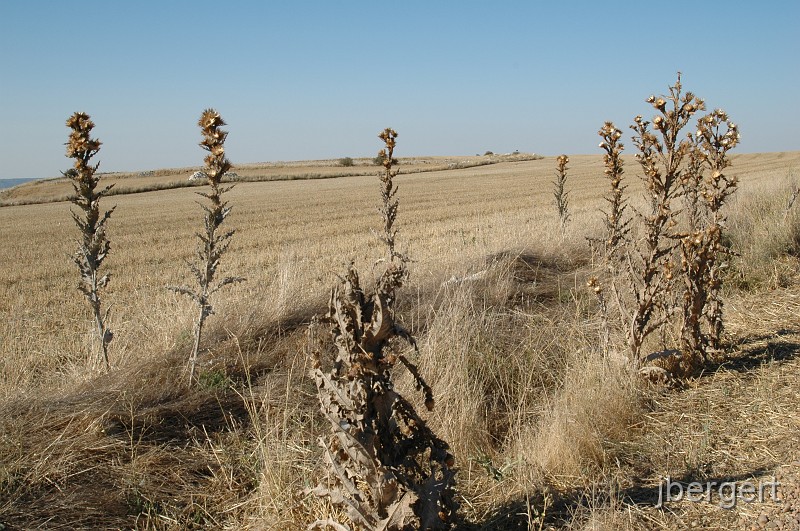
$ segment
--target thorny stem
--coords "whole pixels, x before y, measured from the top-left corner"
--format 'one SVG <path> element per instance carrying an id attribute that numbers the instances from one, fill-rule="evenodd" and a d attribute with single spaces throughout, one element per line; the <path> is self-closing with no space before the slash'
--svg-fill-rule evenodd
<path id="1" fill-rule="evenodd" d="M 397 189 L 392 180 L 398 173 L 393 167 L 394 162 L 393 153 L 396 143 L 397 133 L 392 128 L 387 128 L 378 135 L 385 143 L 385 148 L 379 151 L 378 156 L 384 168 L 384 172 L 380 176 L 382 205 L 379 209 L 384 223 L 381 239 L 387 246 L 387 262 L 392 262 L 396 258 L 404 258 L 395 250 L 395 242 L 397 231 L 394 227 L 399 202 L 396 198 Z"/>
<path id="2" fill-rule="evenodd" d="M 554 195 L 556 207 L 559 215 L 560 225 L 562 236 L 565 234 L 567 224 L 570 218 L 568 207 L 568 193 L 565 188 L 567 177 L 567 164 L 569 161 L 568 155 L 561 155 L 557 158 L 556 179 L 554 183 Z"/>
<path id="3" fill-rule="evenodd" d="M 81 209 L 83 216 L 72 212 L 72 216 L 83 236 L 73 260 L 80 272 L 79 290 L 83 293 L 92 310 L 102 354 L 106 369 L 110 368 L 108 353 L 108 347 L 113 338 L 113 334 L 106 324 L 108 309 L 104 316 L 101 309 L 100 290 L 108 284 L 110 275 L 98 276 L 99 270 L 110 249 L 110 244 L 106 235 L 106 223 L 115 208 L 106 211 L 101 217 L 99 207 L 99 201 L 114 185 L 98 190 L 100 176 L 96 174 L 99 164 L 92 166 L 89 161 L 99 152 L 101 144 L 99 140 L 90 138 L 94 124 L 87 113 L 76 112 L 67 120 L 66 125 L 72 130 L 68 139 L 66 156 L 75 160 L 73 168 L 64 173 L 70 180 L 76 195 L 70 200 Z"/>
<path id="4" fill-rule="evenodd" d="M 721 208 L 737 187 L 737 178 L 725 176 L 724 170 L 731 165 L 726 153 L 739 143 L 740 136 L 736 124 L 732 123 L 724 111 L 717 109 L 698 120 L 696 135 L 688 137 L 693 141 L 688 174 L 683 180 L 690 220 L 689 232 L 678 236 L 681 240 L 682 268 L 685 286 L 681 338 L 682 348 L 693 361 L 699 358 L 707 359 L 710 350 L 720 349 L 723 330 L 721 289 L 722 285 L 722 274 L 727 264 L 720 259 L 729 252 L 722 243 L 722 233 L 726 217 Z M 706 323 L 707 332 L 703 331 L 702 323 Z"/>
<path id="5" fill-rule="evenodd" d="M 226 124 L 215 109 L 207 109 L 202 114 L 198 122 L 203 138 L 199 145 L 209 153 L 204 159 L 210 192 L 197 194 L 209 200 L 210 206 L 203 205 L 205 234 L 198 234 L 199 244 L 196 254 L 197 262 L 188 265 L 194 275 L 198 285 L 197 291 L 187 287 L 169 287 L 174 291 L 188 296 L 194 300 L 199 307 L 194 329 L 195 334 L 193 347 L 189 362 L 189 385 L 193 383 L 204 323 L 207 317 L 214 313 L 210 297 L 226 285 L 241 282 L 245 278 L 237 277 L 226 277 L 215 284 L 216 273 L 222 256 L 227 249 L 235 230 L 219 234 L 219 229 L 231 210 L 221 196 L 232 188 L 220 188 L 222 177 L 232 167 L 225 155 L 224 143 L 228 133 L 219 128 Z"/>
<path id="6" fill-rule="evenodd" d="M 623 193 L 627 187 L 622 184 L 623 162 L 621 155 L 624 147 L 620 140 L 623 133 L 611 122 L 606 122 L 597 134 L 604 140 L 599 146 L 605 151 L 604 157 L 605 175 L 609 182 L 609 190 L 604 198 L 609 207 L 607 212 L 603 211 L 606 233 L 602 242 L 591 241 L 599 244 L 602 251 L 602 262 L 619 317 L 627 320 L 628 312 L 618 287 L 620 270 L 625 269 L 624 254 L 630 242 L 630 219 L 626 217 L 627 201 Z M 610 341 L 610 326 L 608 316 L 608 306 L 601 283 L 596 276 L 592 276 L 587 284 L 597 297 L 601 313 L 601 324 L 604 353 L 608 353 Z"/>

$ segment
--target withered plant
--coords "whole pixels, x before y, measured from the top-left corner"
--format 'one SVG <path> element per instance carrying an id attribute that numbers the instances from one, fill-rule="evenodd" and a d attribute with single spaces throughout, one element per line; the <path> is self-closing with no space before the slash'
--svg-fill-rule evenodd
<path id="1" fill-rule="evenodd" d="M 651 96 L 646 100 L 658 111 L 651 123 L 638 115 L 631 127 L 634 131 L 633 141 L 638 151 L 636 157 L 642 169 L 649 209 L 643 212 L 634 210 L 642 232 L 635 235 L 624 212 L 627 206 L 622 185 L 621 132 L 608 121 L 599 132 L 606 170 L 612 188 L 605 199 L 611 207 L 604 220 L 606 235 L 601 247 L 608 280 L 624 325 L 632 360 L 638 364 L 642 361 L 642 347 L 648 335 L 664 326 L 682 308 L 681 351 L 684 355 L 674 367 L 686 373 L 694 371 L 702 360 L 707 359 L 709 351 L 719 349 L 723 329 L 721 296 L 722 274 L 728 264 L 723 258 L 728 252 L 721 237 L 726 218 L 721 208 L 736 188 L 737 181 L 723 173 L 730 164 L 727 154 L 739 141 L 738 129 L 723 111 L 716 110 L 698 120 L 696 133 L 681 133 L 694 115 L 705 108 L 704 101 L 690 92 L 682 93 L 680 72 L 676 83 L 669 88 L 669 95 L 659 97 Z M 597 293 L 604 324 L 607 328 L 607 306 L 601 281 L 592 276 L 588 285 Z M 623 269 L 631 297 L 621 296 L 615 272 Z M 673 209 L 673 201 L 683 197 L 683 218 L 680 209 Z M 681 277 L 674 278 L 677 268 Z"/>
<path id="2" fill-rule="evenodd" d="M 697 367 L 701 359 L 706 360 L 710 352 L 719 350 L 723 331 L 723 304 L 721 296 L 722 277 L 729 264 L 723 258 L 731 253 L 723 243 L 723 231 L 726 217 L 722 207 L 737 188 L 737 178 L 727 175 L 725 171 L 731 164 L 727 152 L 738 145 L 740 136 L 736 124 L 732 123 L 724 111 L 718 109 L 698 120 L 696 134 L 689 138 L 695 141 L 690 154 L 690 161 L 682 181 L 688 219 L 688 231 L 679 235 L 681 255 L 681 276 L 684 282 L 683 305 L 683 319 L 681 333 L 681 349 L 688 358 L 687 370 Z"/>
<path id="3" fill-rule="evenodd" d="M 630 240 L 630 229 L 631 219 L 627 217 L 626 211 L 628 207 L 625 191 L 627 187 L 622 182 L 624 172 L 622 154 L 624 146 L 620 141 L 623 133 L 611 122 L 606 122 L 598 133 L 604 141 L 599 145 L 605 152 L 603 159 L 605 167 L 604 174 L 609 181 L 609 189 L 604 199 L 608 204 L 608 212 L 604 211 L 605 239 L 602 243 L 603 259 L 610 266 L 620 261 L 624 253 L 625 246 Z"/>
<path id="4" fill-rule="evenodd" d="M 565 189 L 567 178 L 567 166 L 569 159 L 567 156 L 562 154 L 557 158 L 556 179 L 554 182 L 554 196 L 556 208 L 559 215 L 560 225 L 563 234 L 566 230 L 566 226 L 570 218 L 568 200 L 569 192 Z"/>
<path id="5" fill-rule="evenodd" d="M 658 112 L 651 123 L 638 116 L 631 127 L 634 131 L 633 142 L 637 149 L 636 158 L 642 169 L 647 199 L 651 208 L 644 212 L 635 211 L 644 232 L 635 245 L 629 246 L 628 259 L 629 286 L 634 298 L 627 334 L 630 351 L 635 362 L 641 362 L 641 350 L 646 337 L 663 326 L 675 311 L 673 270 L 674 232 L 677 222 L 672 203 L 679 192 L 684 162 L 693 149 L 692 139 L 685 137 L 681 138 L 681 132 L 696 112 L 704 108 L 704 102 L 690 92 L 683 93 L 679 73 L 676 83 L 669 88 L 669 95 L 657 97 L 651 95 L 647 100 Z"/>
<path id="6" fill-rule="evenodd" d="M 589 239 L 591 245 L 600 250 L 600 265 L 605 277 L 602 281 L 594 275 L 589 279 L 588 286 L 593 290 L 597 297 L 601 314 L 603 339 L 603 352 L 607 354 L 610 341 L 610 329 L 608 303 L 605 296 L 604 284 L 610 286 L 619 315 L 624 319 L 628 314 L 627 306 L 619 290 L 621 274 L 627 268 L 626 259 L 627 247 L 630 242 L 631 220 L 626 213 L 628 206 L 624 192 L 627 186 L 622 183 L 624 170 L 621 156 L 624 147 L 620 140 L 623 133 L 611 122 L 606 122 L 598 133 L 604 141 L 599 145 L 605 152 L 603 160 L 605 167 L 604 174 L 609 181 L 609 188 L 604 198 L 608 205 L 608 211 L 602 211 L 605 233 L 602 240 Z"/>
<path id="7" fill-rule="evenodd" d="M 220 129 L 225 123 L 217 111 L 208 108 L 202 114 L 198 122 L 203 138 L 199 145 L 209 153 L 205 158 L 205 170 L 210 192 L 196 192 L 209 201 L 209 205 L 200 204 L 204 212 L 204 234 L 197 233 L 199 242 L 196 254 L 196 262 L 188 264 L 197 282 L 197 288 L 181 287 L 168 287 L 173 291 L 189 296 L 198 305 L 198 314 L 194 324 L 194 343 L 189 362 L 189 384 L 193 383 L 203 327 L 206 319 L 214 313 L 210 299 L 214 294 L 227 285 L 244 281 L 241 277 L 228 276 L 217 282 L 216 275 L 221 258 L 227 249 L 236 230 L 221 231 L 221 225 L 233 209 L 221 197 L 234 186 L 221 187 L 222 176 L 233 167 L 225 155 L 224 143 L 228 133 Z"/>
<path id="8" fill-rule="evenodd" d="M 407 368 L 424 394 L 426 407 L 431 410 L 434 405 L 432 392 L 412 362 L 402 353 L 398 340 L 403 340 L 416 349 L 414 338 L 397 321 L 394 309 L 397 291 L 408 277 L 408 258 L 396 250 L 397 188 L 394 184 L 393 155 L 397 133 L 388 128 L 379 135 L 386 145 L 378 155 L 385 170 L 380 173 L 383 229 L 379 236 L 386 246 L 386 257 L 380 260 L 384 268 L 370 291 L 363 290 L 357 269 L 351 264 L 345 276 L 331 293 L 327 316 L 336 352 L 331 368 L 325 369 L 320 351 L 312 348 L 313 375 L 318 391 L 321 411 L 331 424 L 331 435 L 320 439 L 329 478 L 310 492 L 328 497 L 333 505 L 344 509 L 351 522 L 360 529 L 388 531 L 450 528 L 456 517 L 457 504 L 454 499 L 454 461 L 447 444 L 435 435 L 408 400 L 396 391 L 392 378 L 392 369 L 399 363 Z M 309 528 L 349 529 L 335 520 L 318 520 Z"/>
<path id="9" fill-rule="evenodd" d="M 110 250 L 110 244 L 106 232 L 106 225 L 115 207 L 101 214 L 99 204 L 102 197 L 106 196 L 113 185 L 98 190 L 100 175 L 96 173 L 100 163 L 92 165 L 90 160 L 100 151 L 101 141 L 91 138 L 91 132 L 95 125 L 88 114 L 76 111 L 65 123 L 71 130 L 67 145 L 66 156 L 75 160 L 72 168 L 63 174 L 71 180 L 75 194 L 71 201 L 81 209 L 79 213 L 72 211 L 72 216 L 83 237 L 73 259 L 78 268 L 80 277 L 78 288 L 84 295 L 91 309 L 95 322 L 102 355 L 106 368 L 110 367 L 108 347 L 114 335 L 107 325 L 108 309 L 102 313 L 100 291 L 108 285 L 110 274 L 100 275 L 100 269 Z"/>

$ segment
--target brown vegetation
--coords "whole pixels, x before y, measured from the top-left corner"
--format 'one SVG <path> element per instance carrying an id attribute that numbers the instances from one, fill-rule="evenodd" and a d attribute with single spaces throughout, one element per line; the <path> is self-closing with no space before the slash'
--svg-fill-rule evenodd
<path id="1" fill-rule="evenodd" d="M 72 202 L 80 208 L 81 214 L 72 213 L 73 218 L 81 233 L 82 239 L 73 259 L 80 273 L 80 282 L 78 287 L 85 297 L 91 309 L 95 321 L 100 348 L 106 368 L 110 367 L 108 355 L 108 347 L 113 337 L 112 331 L 107 326 L 108 310 L 102 313 L 100 291 L 107 286 L 110 276 L 106 274 L 101 276 L 100 269 L 110 250 L 106 224 L 114 209 L 108 210 L 101 217 L 99 205 L 101 197 L 107 196 L 113 185 L 98 189 L 100 177 L 97 173 L 98 165 L 90 165 L 91 160 L 99 151 L 101 144 L 99 140 L 90 138 L 94 124 L 86 113 L 74 113 L 67 121 L 67 126 L 72 129 L 67 145 L 67 157 L 75 159 L 74 167 L 64 174 L 70 179 L 75 193 Z"/>
<path id="2" fill-rule="evenodd" d="M 566 189 L 567 173 L 567 165 L 570 159 L 565 155 L 560 155 L 556 160 L 557 164 L 556 173 L 556 180 L 554 183 L 554 196 L 556 208 L 558 213 L 562 232 L 566 231 L 566 226 L 570 218 L 569 209 L 569 202 L 568 197 L 569 193 Z"/>
<path id="3" fill-rule="evenodd" d="M 799 154 L 730 155 L 740 190 L 723 209 L 732 250 L 722 288 L 729 357 L 702 365 L 703 374 L 672 390 L 650 387 L 634 377 L 626 360 L 612 353 L 626 350 L 625 332 L 608 326 L 606 356 L 600 355 L 597 298 L 585 285 L 595 273 L 584 238 L 604 241 L 609 224 L 620 229 L 622 160 L 615 127 L 602 129 L 607 156 L 570 156 L 570 223 L 562 238 L 532 238 L 532 234 L 557 234 L 561 228 L 550 209 L 553 160 L 509 162 L 476 168 L 391 176 L 403 186 L 403 238 L 414 258 L 414 277 L 404 282 L 404 298 L 385 297 L 381 323 L 404 323 L 416 336 L 420 352 L 403 354 L 418 373 L 383 367 L 372 369 L 437 438 L 458 462 L 458 499 L 465 529 L 680 529 L 690 526 L 725 530 L 755 523 L 764 507 L 744 504 L 724 513 L 714 504 L 677 504 L 661 511 L 653 506 L 662 474 L 683 480 L 760 478 L 797 458 L 798 352 L 800 216 L 791 204 L 790 168 L 800 160 Z M 394 249 L 393 184 L 385 188 L 383 245 L 368 235 L 374 220 L 374 176 L 322 181 L 242 183 L 228 193 L 236 205 L 239 232 L 217 274 L 224 277 L 226 267 L 249 276 L 250 282 L 232 287 L 218 305 L 225 317 L 209 321 L 193 387 L 180 385 L 194 334 L 189 302 L 164 292 L 162 285 L 180 280 L 175 263 L 187 258 L 186 246 L 174 244 L 193 238 L 193 190 L 118 196 L 114 219 L 115 253 L 107 258 L 118 279 L 103 297 L 115 306 L 117 368 L 107 373 L 88 372 L 93 315 L 72 295 L 70 265 L 63 257 L 71 243 L 71 227 L 63 203 L 0 208 L 0 242 L 8 256 L 0 281 L 0 523 L 10 528 L 73 529 L 124 528 L 163 529 L 303 529 L 317 521 L 346 522 L 340 503 L 304 491 L 324 481 L 318 439 L 331 437 L 332 422 L 319 416 L 318 383 L 309 374 L 305 328 L 323 310 L 335 268 L 353 258 L 355 271 L 373 271 L 375 255 L 389 249 L 374 276 L 377 293 L 387 273 L 407 265 Z M 347 315 L 345 300 L 362 310 L 358 328 L 338 319 L 339 343 L 370 328 L 382 299 L 360 290 L 365 274 L 345 278 L 333 300 L 334 315 Z M 633 179 L 628 185 L 630 205 L 644 212 L 652 205 L 636 200 L 646 187 Z M 351 478 L 360 493 L 382 482 Z M 679 331 L 663 330 L 662 342 L 680 340 Z M 350 347 L 327 352 L 345 357 L 359 351 Z M 597 209 L 606 208 L 604 223 L 598 222 Z M 392 349 L 364 349 L 392 356 Z M 417 392 L 423 374 L 426 392 Z M 437 408 L 426 413 L 431 397 Z"/>
<path id="4" fill-rule="evenodd" d="M 198 305 L 198 314 L 194 324 L 194 341 L 189 362 L 189 385 L 193 382 L 203 328 L 206 319 L 214 313 L 210 298 L 223 287 L 243 281 L 241 277 L 228 276 L 216 282 L 217 269 L 235 231 L 221 232 L 221 225 L 233 209 L 221 198 L 231 187 L 220 188 L 222 176 L 232 167 L 225 155 L 224 143 L 227 137 L 227 132 L 220 129 L 225 123 L 219 114 L 214 109 L 207 109 L 202 114 L 198 123 L 203 135 L 202 148 L 209 152 L 205 159 L 205 172 L 210 189 L 209 193 L 197 193 L 210 202 L 210 206 L 200 204 L 204 211 L 203 222 L 205 233 L 197 235 L 199 241 L 196 256 L 197 262 L 188 264 L 198 285 L 196 290 L 188 287 L 170 287 L 171 290 L 189 297 Z"/>
<path id="5" fill-rule="evenodd" d="M 313 493 L 330 499 L 331 503 L 345 511 L 352 525 L 364 530 L 397 531 L 412 529 L 450 529 L 456 518 L 457 503 L 454 498 L 454 459 L 447 444 L 433 433 L 408 400 L 396 390 L 391 371 L 398 362 L 410 372 L 418 388 L 424 392 L 426 409 L 433 410 L 434 402 L 432 391 L 413 364 L 396 345 L 396 339 L 403 339 L 416 348 L 416 343 L 410 333 L 396 320 L 395 307 L 397 292 L 408 278 L 408 258 L 396 249 L 398 201 L 393 156 L 397 133 L 388 127 L 379 136 L 386 144 L 379 154 L 384 170 L 380 175 L 382 204 L 379 210 L 383 219 L 383 231 L 378 236 L 386 247 L 386 258 L 379 260 L 383 269 L 371 292 L 362 290 L 357 270 L 351 265 L 346 275 L 332 292 L 327 316 L 337 354 L 330 370 L 323 370 L 320 352 L 313 352 L 313 374 L 323 415 L 331 424 L 332 435 L 321 443 L 329 480 L 313 489 Z M 311 528 L 332 527 L 345 530 L 350 528 L 329 518 L 313 523 Z"/>

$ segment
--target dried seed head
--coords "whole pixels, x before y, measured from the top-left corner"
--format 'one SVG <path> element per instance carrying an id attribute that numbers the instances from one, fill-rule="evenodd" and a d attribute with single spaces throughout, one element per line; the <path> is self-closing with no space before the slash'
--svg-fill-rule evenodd
<path id="1" fill-rule="evenodd" d="M 587 282 L 587 286 L 592 289 L 594 293 L 598 294 L 602 292 L 602 287 L 599 282 L 596 276 L 591 276 Z"/>
<path id="2" fill-rule="evenodd" d="M 226 124 L 217 111 L 213 109 L 206 109 L 201 115 L 198 124 L 204 132 L 213 135 L 217 128 Z"/>
<path id="3" fill-rule="evenodd" d="M 88 163 L 88 159 L 98 151 L 101 145 L 100 140 L 90 138 L 91 132 L 95 125 L 91 120 L 89 115 L 83 112 L 76 112 L 66 120 L 66 126 L 72 129 L 67 144 L 66 156 L 72 158 L 76 159 L 76 169 L 81 169 L 81 160 Z"/>
<path id="4" fill-rule="evenodd" d="M 218 185 L 224 173 L 231 169 L 232 166 L 225 156 L 225 151 L 224 144 L 228 133 L 218 128 L 226 124 L 217 111 L 213 109 L 207 109 L 202 113 L 198 122 L 203 138 L 199 145 L 205 150 L 209 152 L 209 155 L 205 157 L 204 161 L 208 170 L 208 175 L 209 181 Z"/>
<path id="5" fill-rule="evenodd" d="M 387 128 L 379 134 L 379 138 L 385 142 L 387 148 L 392 149 L 396 146 L 396 139 L 398 135 L 397 132 L 390 128 Z"/>

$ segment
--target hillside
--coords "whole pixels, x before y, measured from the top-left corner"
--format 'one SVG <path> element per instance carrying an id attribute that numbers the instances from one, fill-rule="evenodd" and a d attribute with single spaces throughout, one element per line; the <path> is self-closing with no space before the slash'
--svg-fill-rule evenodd
<path id="1" fill-rule="evenodd" d="M 238 165 L 225 177 L 226 182 L 256 182 L 290 180 L 307 180 L 374 175 L 378 168 L 371 159 L 327 160 L 256 163 Z M 113 185 L 112 195 L 138 193 L 203 185 L 201 181 L 189 179 L 201 167 L 164 169 L 140 172 L 104 174 L 104 184 Z M 468 168 L 507 162 L 518 162 L 542 158 L 535 154 L 513 153 L 515 154 L 459 157 L 423 157 L 403 158 L 399 160 L 404 173 L 415 173 Z M 67 200 L 73 192 L 68 179 L 64 177 L 36 180 L 10 190 L 0 191 L 0 206 L 5 206 L 54 202 Z"/>

